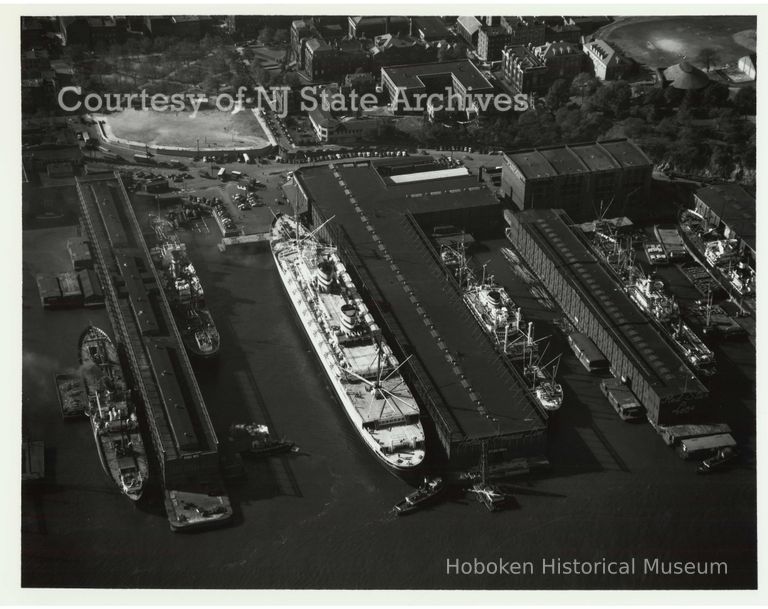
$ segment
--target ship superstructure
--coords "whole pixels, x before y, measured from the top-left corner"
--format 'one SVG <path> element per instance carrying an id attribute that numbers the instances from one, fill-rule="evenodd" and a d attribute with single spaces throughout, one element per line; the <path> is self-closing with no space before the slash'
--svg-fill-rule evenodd
<path id="1" fill-rule="evenodd" d="M 156 261 L 162 273 L 164 287 L 181 335 L 187 350 L 193 354 L 202 357 L 211 357 L 218 353 L 220 346 L 220 335 L 210 312 L 206 306 L 204 291 L 195 269 L 187 255 L 186 246 L 174 238 L 169 238 L 154 250 Z"/>
<path id="2" fill-rule="evenodd" d="M 272 228 L 271 245 L 275 263 L 289 297 L 320 361 L 323 366 L 348 417 L 372 452 L 387 466 L 398 471 L 414 470 L 425 458 L 424 433 L 420 420 L 420 409 L 400 371 L 405 362 L 399 362 L 388 345 L 335 248 L 319 240 L 292 217 L 283 214 L 276 218 Z"/>

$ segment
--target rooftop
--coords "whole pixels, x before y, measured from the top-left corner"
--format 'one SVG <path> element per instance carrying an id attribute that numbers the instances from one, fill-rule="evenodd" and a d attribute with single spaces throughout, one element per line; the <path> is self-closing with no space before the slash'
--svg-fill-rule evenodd
<path id="1" fill-rule="evenodd" d="M 396 87 L 416 89 L 426 87 L 422 77 L 429 77 L 441 75 L 451 76 L 464 87 L 467 91 L 476 90 L 493 89 L 492 85 L 470 60 L 462 60 L 387 67 L 381 69 L 385 73 Z"/>
<path id="2" fill-rule="evenodd" d="M 513 165 L 528 179 L 535 179 L 583 173 L 588 170 L 596 171 L 644 166 L 648 166 L 652 163 L 645 154 L 630 140 L 623 139 L 608 141 L 524 150 L 505 154 L 505 159 L 508 164 Z"/>

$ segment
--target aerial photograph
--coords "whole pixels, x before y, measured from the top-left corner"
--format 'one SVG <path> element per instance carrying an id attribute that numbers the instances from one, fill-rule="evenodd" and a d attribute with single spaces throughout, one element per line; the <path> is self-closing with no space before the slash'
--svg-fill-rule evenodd
<path id="1" fill-rule="evenodd" d="M 412 591 L 485 591 L 758 590 L 756 410 L 756 14 L 713 14 L 522 16 L 411 15 L 395 6 L 396 15 L 282 14 L 13 15 L 20 42 L 21 172 L 21 262 L 21 481 L 8 494 L 20 495 L 18 580 L 22 589 L 119 589 L 181 589 L 275 590 L 387 591 L 404 604 Z"/>

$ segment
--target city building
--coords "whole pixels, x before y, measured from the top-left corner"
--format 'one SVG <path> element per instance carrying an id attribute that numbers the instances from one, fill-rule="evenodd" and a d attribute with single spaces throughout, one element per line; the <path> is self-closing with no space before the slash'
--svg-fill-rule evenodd
<path id="1" fill-rule="evenodd" d="M 456 29 L 461 38 L 463 38 L 465 42 L 473 48 L 476 48 L 478 43 L 478 37 L 482 26 L 482 22 L 478 17 L 465 15 L 458 18 L 456 22 Z"/>
<path id="2" fill-rule="evenodd" d="M 504 80 L 511 85 L 515 92 L 527 94 L 534 93 L 540 94 L 545 93 L 549 85 L 548 69 L 544 60 L 529 46 L 507 46 L 503 51 L 502 58 L 502 70 Z"/>
<path id="3" fill-rule="evenodd" d="M 629 67 L 629 61 L 615 49 L 601 38 L 593 41 L 587 42 L 583 45 L 583 49 L 593 66 L 595 77 L 601 80 L 615 80 L 623 78 Z"/>
<path id="4" fill-rule="evenodd" d="M 200 15 L 191 15 L 171 16 L 151 15 L 144 18 L 146 30 L 153 36 L 157 37 L 162 36 L 170 36 L 195 40 L 201 39 L 204 35 L 210 32 L 213 22 L 211 17 Z"/>
<path id="5" fill-rule="evenodd" d="M 484 61 L 489 62 L 501 60 L 503 49 L 507 46 L 526 45 L 531 44 L 535 46 L 544 44 L 546 40 L 546 23 L 541 19 L 534 17 L 515 17 L 511 16 L 497 17 L 478 17 L 462 16 L 457 21 L 457 31 L 466 42 L 476 49 L 478 58 Z"/>
<path id="6" fill-rule="evenodd" d="M 709 225 L 714 227 L 721 231 L 725 238 L 738 240 L 740 253 L 745 254 L 754 269 L 756 262 L 756 199 L 741 186 L 737 184 L 719 184 L 698 189 L 694 195 L 695 211 L 705 218 Z"/>
<path id="7" fill-rule="evenodd" d="M 385 34 L 375 37 L 369 50 L 372 71 L 377 75 L 383 66 L 425 63 L 437 61 L 437 48 L 427 44 L 420 39 L 407 36 L 396 36 L 392 34 Z"/>
<path id="8" fill-rule="evenodd" d="M 359 115 L 339 113 L 335 114 L 328 110 L 318 107 L 307 114 L 318 142 L 330 144 L 349 145 L 359 143 L 369 143 L 371 139 L 381 134 L 382 130 L 391 120 L 391 116 L 382 116 L 363 113 Z"/>
<path id="9" fill-rule="evenodd" d="M 369 69 L 370 55 L 360 40 L 342 40 L 329 43 L 317 38 L 310 38 L 304 47 L 305 55 L 303 70 L 311 80 L 328 82 L 333 81 L 343 81 L 346 74 L 353 73 L 359 69 L 365 71 Z"/>
<path id="10" fill-rule="evenodd" d="M 453 39 L 454 35 L 441 18 L 436 16 L 421 16 L 417 17 L 412 17 L 412 26 L 411 35 L 420 37 L 424 41 L 428 43 L 433 43 L 445 40 L 449 41 Z"/>
<path id="11" fill-rule="evenodd" d="M 653 163 L 631 140 L 620 139 L 608 141 L 523 150 L 505 154 L 502 175 L 502 192 L 520 210 L 562 207 L 572 217 L 578 221 L 594 220 L 600 208 L 610 204 L 612 215 L 631 215 L 632 206 L 638 206 L 649 197 Z"/>
<path id="12" fill-rule="evenodd" d="M 59 30 L 63 45 L 81 45 L 91 49 L 99 45 L 121 44 L 125 42 L 127 34 L 127 21 L 123 18 L 107 16 L 79 17 L 65 16 L 59 18 Z"/>
<path id="13" fill-rule="evenodd" d="M 404 66 L 394 66 L 386 67 L 381 70 L 381 87 L 388 93 L 391 107 L 396 112 L 407 112 L 409 103 L 414 109 L 416 96 L 433 93 L 442 94 L 448 92 L 467 99 L 470 105 L 473 97 L 493 93 L 493 86 L 471 61 L 462 60 Z M 424 103 L 421 108 L 411 110 L 418 113 L 425 111 Z"/>
<path id="14" fill-rule="evenodd" d="M 411 25 L 410 19 L 405 16 L 359 16 L 357 17 L 348 17 L 348 36 L 351 38 L 373 38 L 377 36 L 386 34 L 401 35 L 407 35 L 410 33 Z"/>
<path id="15" fill-rule="evenodd" d="M 549 42 L 541 46 L 535 47 L 534 51 L 544 62 L 547 68 L 547 74 L 550 84 L 558 79 L 563 79 L 570 80 L 584 70 L 585 56 L 580 47 L 569 42 L 561 41 L 559 42 Z"/>

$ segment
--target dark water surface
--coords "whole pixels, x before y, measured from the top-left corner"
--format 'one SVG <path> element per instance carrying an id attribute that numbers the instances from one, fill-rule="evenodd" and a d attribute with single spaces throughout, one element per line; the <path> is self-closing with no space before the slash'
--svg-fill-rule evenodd
<path id="1" fill-rule="evenodd" d="M 214 234 L 184 234 L 222 337 L 222 351 L 214 365 L 197 366 L 200 385 L 217 432 L 223 439 L 230 422 L 263 421 L 301 446 L 301 454 L 246 463 L 247 480 L 229 489 L 237 513 L 232 527 L 196 534 L 171 534 L 155 488 L 136 508 L 112 487 L 100 467 L 87 421 L 65 422 L 60 418 L 52 375 L 76 364 L 77 337 L 89 321 L 108 328 L 105 311 L 42 312 L 33 278 L 59 254 L 67 266 L 62 242 L 76 230 L 72 227 L 24 233 L 24 420 L 33 438 L 46 440 L 50 482 L 37 493 L 23 493 L 22 534 L 22 582 L 24 586 L 67 587 L 318 588 L 735 588 L 756 586 L 755 466 L 746 464 L 724 475 L 695 476 L 695 465 L 679 460 L 647 426 L 621 423 L 599 393 L 596 383 L 571 356 L 563 358 L 560 370 L 567 402 L 552 424 L 549 473 L 512 481 L 513 502 L 509 510 L 490 514 L 472 498 L 454 494 L 431 509 L 398 519 L 388 511 L 411 487 L 386 471 L 368 452 L 337 403 L 292 313 L 267 248 L 234 254 L 218 252 Z M 560 576 L 542 573 L 541 559 L 598 560 L 642 560 L 727 561 L 727 575 Z M 754 417 L 754 355 L 745 344 L 734 352 L 741 360 L 723 368 L 740 390 L 728 407 L 741 414 L 747 436 Z M 446 560 L 532 561 L 533 575 L 446 575 Z"/>

